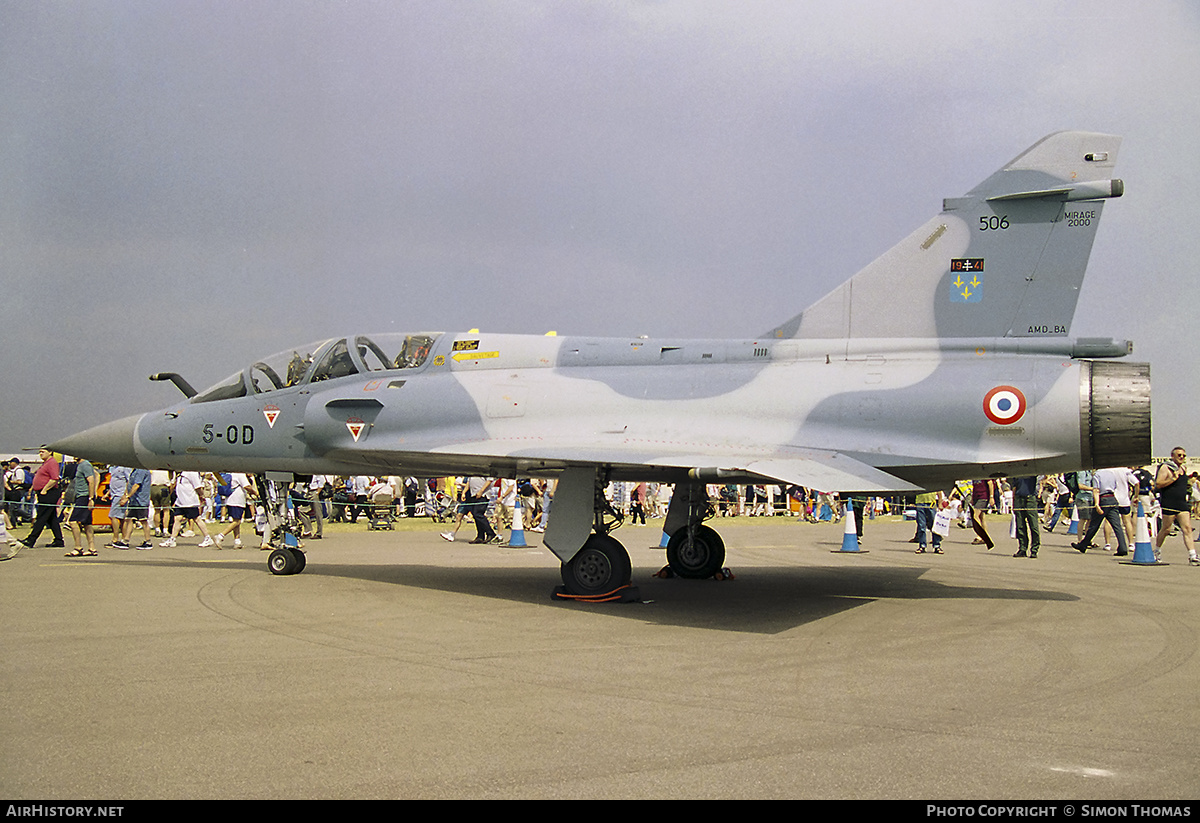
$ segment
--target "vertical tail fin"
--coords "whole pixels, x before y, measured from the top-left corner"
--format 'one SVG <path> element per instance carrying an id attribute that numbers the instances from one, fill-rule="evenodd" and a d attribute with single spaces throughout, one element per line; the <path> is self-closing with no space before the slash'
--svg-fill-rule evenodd
<path id="1" fill-rule="evenodd" d="M 1115 136 L 1080 132 L 1059 132 L 1043 138 L 964 196 L 945 200 L 942 212 L 837 288 L 769 334 L 775 338 L 964 337 L 1066 336 L 1069 331 L 1105 199 L 1123 195 L 1123 181 L 1110 178 L 1121 139 Z"/>

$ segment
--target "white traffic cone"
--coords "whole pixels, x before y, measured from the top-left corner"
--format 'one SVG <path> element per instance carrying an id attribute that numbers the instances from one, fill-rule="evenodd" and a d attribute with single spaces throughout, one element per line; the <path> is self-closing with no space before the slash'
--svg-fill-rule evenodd
<path id="1" fill-rule="evenodd" d="M 1079 515 L 1077 506 L 1073 506 L 1073 510 L 1069 527 L 1067 534 L 1076 535 L 1079 533 Z"/>

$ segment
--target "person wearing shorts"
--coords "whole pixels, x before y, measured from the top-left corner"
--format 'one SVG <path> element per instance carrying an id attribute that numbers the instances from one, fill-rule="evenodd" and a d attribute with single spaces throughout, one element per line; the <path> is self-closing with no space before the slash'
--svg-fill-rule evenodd
<path id="1" fill-rule="evenodd" d="M 231 531 L 234 535 L 234 548 L 241 549 L 243 545 L 240 536 L 241 525 L 247 504 L 247 495 L 256 496 L 252 481 L 246 474 L 238 473 L 231 473 L 229 486 L 230 490 L 225 501 L 226 511 L 231 521 L 223 531 L 213 537 L 219 549 L 223 541 Z"/>
<path id="2" fill-rule="evenodd" d="M 156 537 L 165 537 L 170 534 L 172 524 L 172 486 L 170 472 L 163 470 L 155 470 L 151 472 L 150 489 L 150 502 L 154 510 L 154 532 Z"/>
<path id="3" fill-rule="evenodd" d="M 995 490 L 995 481 L 988 479 L 974 481 L 972 486 L 971 507 L 971 521 L 973 529 L 977 536 L 973 543 L 986 545 L 988 552 L 994 548 L 994 543 L 987 532 L 984 517 L 990 506 Z"/>
<path id="4" fill-rule="evenodd" d="M 129 549 L 128 544 L 124 542 L 124 521 L 128 518 L 125 494 L 128 488 L 131 468 L 110 464 L 109 471 L 109 482 L 108 491 L 110 498 L 109 515 L 112 526 L 113 540 L 105 548 Z"/>
<path id="5" fill-rule="evenodd" d="M 169 537 L 160 543 L 160 547 L 171 548 L 176 547 L 176 539 L 183 525 L 190 521 L 195 523 L 198 530 L 205 536 L 199 547 L 206 547 L 214 545 L 214 541 L 200 517 L 201 509 L 205 493 L 202 479 L 198 472 L 181 472 L 176 479 L 175 489 L 176 497 L 175 520 Z"/>
<path id="6" fill-rule="evenodd" d="M 1183 447 L 1177 446 L 1172 451 L 1170 460 L 1160 465 L 1155 477 L 1155 486 L 1158 491 L 1162 514 L 1162 522 L 1155 547 L 1161 548 L 1171 530 L 1173 524 L 1178 524 L 1182 538 L 1188 551 L 1189 563 L 1194 566 L 1200 566 L 1195 547 L 1188 503 L 1188 478 L 1185 466 L 1187 455 Z"/>
<path id="7" fill-rule="evenodd" d="M 459 499 L 456 505 L 456 521 L 453 531 L 440 533 L 441 538 L 453 543 L 458 530 L 467 516 L 471 514 L 471 504 L 464 499 Z M 465 497 L 467 487 L 464 485 L 459 488 L 459 494 Z"/>
<path id="8" fill-rule="evenodd" d="M 149 506 L 151 495 L 151 474 L 147 469 L 131 469 L 127 488 L 120 501 L 125 509 L 125 518 L 123 522 L 123 531 L 117 548 L 130 548 L 130 540 L 135 522 L 142 522 L 144 540 L 136 549 L 147 550 L 152 548 L 149 514 Z"/>
<path id="9" fill-rule="evenodd" d="M 68 521 L 74 542 L 74 549 L 66 554 L 67 557 L 89 557 L 97 555 L 94 538 L 94 529 L 92 523 L 92 506 L 97 498 L 98 482 L 97 473 L 90 462 L 80 458 L 76 464 L 75 474 L 72 480 L 75 495 L 71 513 Z M 86 548 L 83 544 L 86 537 Z"/>

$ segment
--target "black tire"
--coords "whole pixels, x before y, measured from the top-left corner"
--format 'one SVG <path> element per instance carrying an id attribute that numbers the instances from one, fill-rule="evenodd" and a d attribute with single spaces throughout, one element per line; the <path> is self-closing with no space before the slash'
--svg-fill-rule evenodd
<path id="1" fill-rule="evenodd" d="M 296 561 L 296 565 L 293 573 L 297 574 L 302 572 L 306 565 L 306 560 L 305 553 L 298 549 L 291 549 Z"/>
<path id="2" fill-rule="evenodd" d="M 628 553 L 620 542 L 611 537 L 592 534 L 571 561 L 562 564 L 562 580 L 567 592 L 574 595 L 591 596 L 611 592 L 629 583 L 631 578 L 631 563 Z"/>
<path id="3" fill-rule="evenodd" d="M 288 575 L 296 573 L 298 564 L 296 556 L 289 549 L 281 548 L 271 552 L 268 559 L 268 567 L 272 574 L 279 575 Z"/>
<path id="4" fill-rule="evenodd" d="M 694 528 L 692 541 L 688 541 L 688 530 L 686 526 L 676 531 L 669 540 L 666 552 L 667 561 L 671 569 L 677 576 L 689 579 L 704 579 L 713 577 L 724 565 L 726 553 L 724 544 L 718 533 L 710 527 L 699 525 Z"/>

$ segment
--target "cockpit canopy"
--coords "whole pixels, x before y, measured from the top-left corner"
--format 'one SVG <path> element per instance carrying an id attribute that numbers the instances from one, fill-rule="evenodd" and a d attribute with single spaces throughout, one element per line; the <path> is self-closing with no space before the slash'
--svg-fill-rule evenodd
<path id="1" fill-rule="evenodd" d="M 418 368 L 424 365 L 439 333 L 390 334 L 331 339 L 287 350 L 258 361 L 195 396 L 191 402 L 200 403 L 272 392 L 280 389 L 365 373 Z"/>

